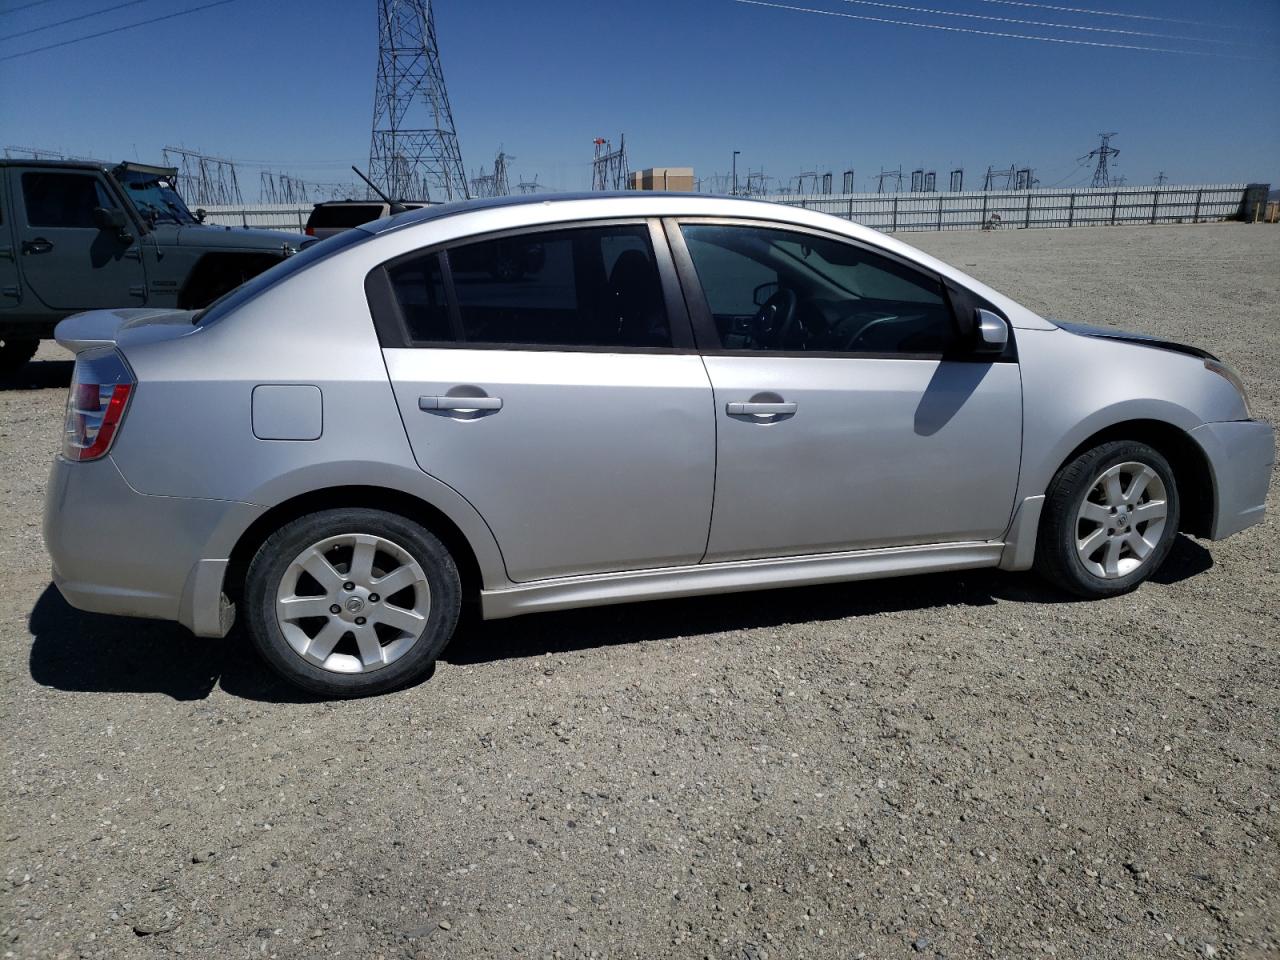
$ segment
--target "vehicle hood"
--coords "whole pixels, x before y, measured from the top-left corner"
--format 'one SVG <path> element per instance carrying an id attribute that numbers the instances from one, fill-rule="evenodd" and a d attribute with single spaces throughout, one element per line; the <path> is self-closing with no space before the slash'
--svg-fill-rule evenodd
<path id="1" fill-rule="evenodd" d="M 1103 327 L 1052 320 L 1054 324 L 1063 330 L 1072 334 L 1096 339 L 1113 340 L 1181 353 L 1198 358 L 1219 361 L 1216 356 L 1200 348 L 1148 334 L 1128 332 L 1108 327 Z"/>
<path id="2" fill-rule="evenodd" d="M 193 311 L 143 308 L 98 310 L 75 314 L 61 321 L 55 329 L 55 338 L 60 345 L 76 354 L 96 347 L 125 346 L 171 339 L 191 334 L 201 329 L 192 325 Z"/>
<path id="3" fill-rule="evenodd" d="M 286 244 L 291 252 L 296 252 L 306 238 L 304 234 L 230 226 L 196 225 L 185 225 L 174 230 L 161 240 L 173 245 L 198 247 L 205 249 L 228 249 L 262 251 L 280 253 Z"/>

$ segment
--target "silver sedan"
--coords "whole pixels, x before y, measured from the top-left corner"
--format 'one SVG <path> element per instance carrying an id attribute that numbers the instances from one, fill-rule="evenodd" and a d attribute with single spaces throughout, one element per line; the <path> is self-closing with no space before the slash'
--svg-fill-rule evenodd
<path id="1" fill-rule="evenodd" d="M 335 697 L 379 693 L 422 678 L 451 638 L 464 599 L 491 618 L 597 604 L 983 567 L 1036 569 L 1064 591 L 1099 598 L 1133 590 L 1159 567 L 1179 531 L 1218 540 L 1261 520 L 1275 453 L 1272 427 L 1252 419 L 1233 369 L 1202 350 L 1149 337 L 1048 321 L 964 274 L 892 238 L 823 214 L 744 200 L 636 193 L 474 202 L 413 211 L 350 230 L 302 251 L 199 313 L 129 310 L 82 313 L 61 323 L 57 339 L 77 353 L 62 454 L 53 465 L 44 526 L 56 585 L 82 610 L 178 620 L 199 636 L 223 637 L 239 617 L 266 661 L 295 684 Z"/>

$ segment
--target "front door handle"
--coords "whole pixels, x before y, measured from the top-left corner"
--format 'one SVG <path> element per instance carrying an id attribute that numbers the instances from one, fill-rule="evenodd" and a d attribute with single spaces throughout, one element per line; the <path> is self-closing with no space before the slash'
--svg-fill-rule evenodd
<path id="1" fill-rule="evenodd" d="M 22 252 L 25 254 L 41 254 L 53 251 L 53 243 L 42 237 L 38 237 L 22 243 Z"/>
<path id="2" fill-rule="evenodd" d="M 463 412 L 496 411 L 502 408 L 502 399 L 497 397 L 436 396 L 419 396 L 419 410 L 439 410 Z"/>
<path id="3" fill-rule="evenodd" d="M 798 406 L 796 402 L 729 402 L 726 406 L 726 413 L 731 416 L 768 416 L 791 415 L 796 413 Z"/>

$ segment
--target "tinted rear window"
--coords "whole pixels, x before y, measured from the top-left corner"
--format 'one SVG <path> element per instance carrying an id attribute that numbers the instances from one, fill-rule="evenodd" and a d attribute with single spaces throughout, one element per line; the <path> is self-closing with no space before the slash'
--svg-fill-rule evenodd
<path id="1" fill-rule="evenodd" d="M 447 253 L 463 337 L 467 343 L 588 347 L 668 348 L 673 345 L 659 277 L 646 225 L 623 225 L 593 228 L 578 228 L 470 243 L 450 248 Z"/>
<path id="2" fill-rule="evenodd" d="M 314 208 L 307 221 L 307 227 L 332 228 L 353 228 L 383 217 L 383 206 L 379 204 L 357 204 L 345 205 L 323 206 Z"/>
<path id="3" fill-rule="evenodd" d="M 454 339 L 439 254 L 431 254 L 424 257 L 410 258 L 390 267 L 387 272 L 395 293 L 410 340 L 418 342 L 446 342 Z"/>

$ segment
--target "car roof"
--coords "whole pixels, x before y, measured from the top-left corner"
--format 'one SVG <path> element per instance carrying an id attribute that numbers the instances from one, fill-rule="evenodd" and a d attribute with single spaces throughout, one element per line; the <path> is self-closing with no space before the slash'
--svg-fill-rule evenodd
<path id="1" fill-rule="evenodd" d="M 499 209 L 591 203 L 598 207 L 618 206 L 612 215 L 629 216 L 675 216 L 680 208 L 688 207 L 690 213 L 730 216 L 758 217 L 765 213 L 779 219 L 785 219 L 784 208 L 763 201 L 706 194 L 658 191 L 595 191 L 551 194 L 526 194 L 491 198 L 450 201 L 403 213 L 361 227 L 374 235 L 407 228 L 450 217 Z"/>
<path id="2" fill-rule="evenodd" d="M 345 198 L 340 200 L 321 201 L 313 204 L 313 208 L 345 206 L 388 206 L 388 202 L 378 198 L 366 199 Z M 402 200 L 397 202 L 402 203 L 413 209 L 428 205 L 432 201 Z"/>
<path id="3" fill-rule="evenodd" d="M 89 159 L 81 160 L 65 160 L 37 159 L 17 157 L 0 158 L 0 165 L 49 168 L 77 169 L 82 170 L 88 168 L 106 171 L 115 165 L 101 161 Z"/>

